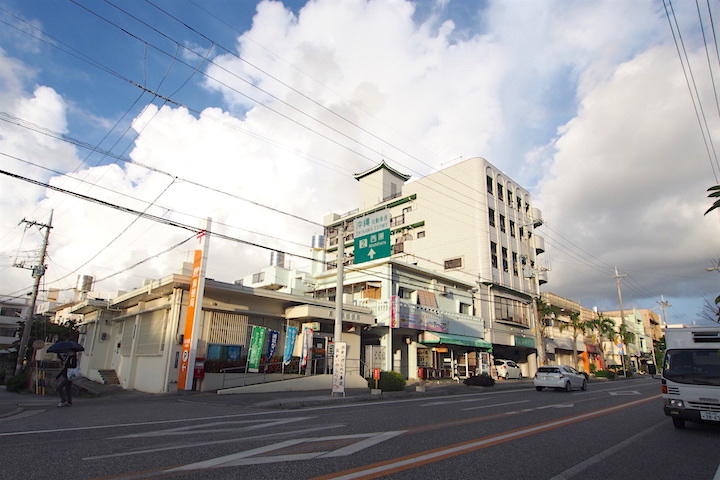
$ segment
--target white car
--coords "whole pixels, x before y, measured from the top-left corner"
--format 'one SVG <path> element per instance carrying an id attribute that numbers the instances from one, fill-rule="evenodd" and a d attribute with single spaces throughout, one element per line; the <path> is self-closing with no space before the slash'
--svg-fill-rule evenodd
<path id="1" fill-rule="evenodd" d="M 533 383 L 538 391 L 542 391 L 544 387 L 551 388 L 562 389 L 569 392 L 574 388 L 578 388 L 581 390 L 587 390 L 587 377 L 582 373 L 570 366 L 566 365 L 558 365 L 556 366 L 543 366 L 539 367 L 534 377 Z"/>
<path id="2" fill-rule="evenodd" d="M 498 377 L 506 379 L 506 380 L 511 378 L 522 379 L 523 377 L 521 369 L 514 361 L 510 360 L 500 359 L 496 359 L 494 362 L 497 372 Z"/>

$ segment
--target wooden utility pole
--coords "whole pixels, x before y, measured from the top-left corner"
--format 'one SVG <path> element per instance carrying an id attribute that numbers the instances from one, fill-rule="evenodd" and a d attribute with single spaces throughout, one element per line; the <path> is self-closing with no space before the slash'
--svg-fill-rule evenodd
<path id="1" fill-rule="evenodd" d="M 39 262 L 36 266 L 26 267 L 23 263 L 14 265 L 21 268 L 28 268 L 32 270 L 32 275 L 35 279 L 32 292 L 30 305 L 25 317 L 24 327 L 21 339 L 15 370 L 15 375 L 19 375 L 22 370 L 33 323 L 40 282 L 46 270 L 45 261 L 46 257 L 50 231 L 52 225 L 53 211 L 51 211 L 50 218 L 47 224 L 41 224 L 37 222 L 23 219 L 20 223 L 26 223 L 26 228 L 33 226 L 37 226 L 41 229 L 45 229 L 45 234 L 40 256 Z"/>

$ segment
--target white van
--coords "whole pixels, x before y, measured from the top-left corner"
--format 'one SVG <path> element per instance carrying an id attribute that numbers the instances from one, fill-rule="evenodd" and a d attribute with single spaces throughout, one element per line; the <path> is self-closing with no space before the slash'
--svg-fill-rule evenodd
<path id="1" fill-rule="evenodd" d="M 684 428 L 686 421 L 705 422 L 716 422 L 720 425 L 720 327 L 705 327 L 673 326 L 665 329 L 666 348 L 662 376 L 662 392 L 665 414 L 671 417 L 675 428 Z"/>

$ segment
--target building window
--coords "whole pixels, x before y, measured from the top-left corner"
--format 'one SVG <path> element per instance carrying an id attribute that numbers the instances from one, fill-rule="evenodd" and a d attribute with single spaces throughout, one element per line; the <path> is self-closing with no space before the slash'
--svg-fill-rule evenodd
<path id="1" fill-rule="evenodd" d="M 499 217 L 500 228 L 501 232 L 506 232 L 506 219 L 504 215 L 500 214 Z"/>
<path id="2" fill-rule="evenodd" d="M 399 287 L 398 288 L 398 297 L 404 299 L 410 300 L 411 299 L 414 292 L 415 291 L 401 286 Z"/>
<path id="3" fill-rule="evenodd" d="M 486 178 L 487 182 L 487 192 L 492 195 L 493 193 L 493 179 L 491 176 L 487 176 Z"/>
<path id="4" fill-rule="evenodd" d="M 503 247 L 501 248 L 502 256 L 503 271 L 507 272 L 509 271 L 508 256 L 508 252 L 507 248 Z"/>
<path id="5" fill-rule="evenodd" d="M 4 327 L 0 327 L 0 337 L 15 337 L 16 335 L 17 330 L 16 328 Z"/>
<path id="6" fill-rule="evenodd" d="M 528 306 L 516 300 L 496 296 L 494 300 L 495 306 L 495 320 L 515 323 L 529 326 L 529 311 Z"/>
<path id="7" fill-rule="evenodd" d="M 417 233 L 417 239 L 424 238 L 425 236 L 425 231 L 421 231 Z"/>
<path id="8" fill-rule="evenodd" d="M 520 197 L 519 196 L 516 198 L 517 206 L 517 210 L 520 211 L 521 211 L 522 205 L 522 201 Z"/>
<path id="9" fill-rule="evenodd" d="M 452 259 L 444 261 L 444 269 L 446 270 L 460 268 L 462 267 L 462 257 Z"/>
<path id="10" fill-rule="evenodd" d="M 252 283 L 259 283 L 264 281 L 265 277 L 265 272 L 261 272 L 253 274 L 252 279 Z"/>
<path id="11" fill-rule="evenodd" d="M 19 318 L 22 316 L 22 308 L 14 307 L 0 307 L 0 316 L 4 316 L 8 317 Z"/>
<path id="12" fill-rule="evenodd" d="M 408 212 L 412 211 L 412 207 L 406 207 L 402 209 L 402 211 L 403 215 Z"/>
<path id="13" fill-rule="evenodd" d="M 512 208 L 513 202 L 513 194 L 510 188 L 509 186 L 507 192 L 508 203 Z"/>
<path id="14" fill-rule="evenodd" d="M 517 254 L 516 252 L 512 252 L 512 258 L 513 272 L 514 276 L 518 276 L 518 259 Z"/>
<path id="15" fill-rule="evenodd" d="M 497 186 L 498 193 L 498 197 L 500 201 L 504 201 L 504 192 L 503 187 L 501 183 L 498 183 Z"/>
<path id="16" fill-rule="evenodd" d="M 164 345 L 164 340 L 166 324 L 165 319 L 166 310 L 160 310 L 143 314 L 140 320 L 137 339 L 136 355 L 158 355 L 162 353 Z"/>
<path id="17" fill-rule="evenodd" d="M 495 227 L 495 213 L 494 209 L 490 208 L 488 209 L 489 221 L 490 226 Z"/>
<path id="18" fill-rule="evenodd" d="M 492 267 L 494 268 L 498 268 L 497 246 L 495 242 L 491 242 L 490 246 L 491 252 L 491 259 Z"/>
<path id="19" fill-rule="evenodd" d="M 469 304 L 460 302 L 459 307 L 459 313 L 470 315 L 472 314 L 472 306 Z"/>
<path id="20" fill-rule="evenodd" d="M 515 228 L 515 222 L 511 220 L 509 222 L 510 236 L 514 238 L 516 237 Z"/>

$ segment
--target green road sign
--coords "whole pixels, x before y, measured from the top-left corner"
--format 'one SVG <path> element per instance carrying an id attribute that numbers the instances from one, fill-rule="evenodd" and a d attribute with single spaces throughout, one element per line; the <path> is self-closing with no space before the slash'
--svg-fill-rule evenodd
<path id="1" fill-rule="evenodd" d="M 391 253 L 390 230 L 390 212 L 387 210 L 382 210 L 354 220 L 354 264 L 362 263 L 380 258 L 389 257 Z"/>

